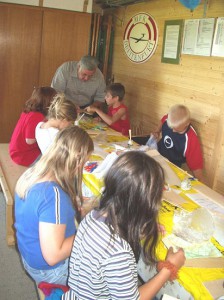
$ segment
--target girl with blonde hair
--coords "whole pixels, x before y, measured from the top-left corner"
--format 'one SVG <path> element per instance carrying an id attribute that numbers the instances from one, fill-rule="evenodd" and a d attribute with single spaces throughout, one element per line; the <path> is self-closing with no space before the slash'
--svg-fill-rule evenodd
<path id="1" fill-rule="evenodd" d="M 52 143 L 54 140 L 56 135 L 60 130 L 64 128 L 73 125 L 77 117 L 77 113 L 75 105 L 69 100 L 65 99 L 64 94 L 58 93 L 54 98 L 52 103 L 49 108 L 46 122 L 41 122 L 37 125 L 35 133 L 36 139 L 39 147 L 42 153 L 43 154 Z"/>
<path id="2" fill-rule="evenodd" d="M 82 200 L 81 184 L 83 167 L 89 156 L 93 150 L 93 143 L 87 132 L 76 126 L 71 126 L 60 131 L 52 144 L 38 162 L 26 171 L 17 182 L 15 194 L 15 224 L 18 248 L 21 255 L 24 266 L 29 275 L 38 283 L 42 281 L 59 284 L 66 284 L 68 275 L 68 261 L 76 231 L 75 218 L 79 218 L 79 208 L 78 202 Z"/>

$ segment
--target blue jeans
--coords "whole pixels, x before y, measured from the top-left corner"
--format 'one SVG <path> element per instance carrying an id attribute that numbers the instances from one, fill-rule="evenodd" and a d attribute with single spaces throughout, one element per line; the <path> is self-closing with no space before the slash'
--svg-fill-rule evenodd
<path id="1" fill-rule="evenodd" d="M 42 282 L 42 281 L 50 283 L 65 285 L 67 285 L 68 275 L 68 267 L 69 259 L 66 259 L 64 263 L 56 268 L 48 270 L 41 270 L 35 269 L 29 266 L 23 257 L 22 258 L 22 262 L 24 266 L 25 269 L 28 273 L 33 279 L 35 281 L 38 283 Z"/>

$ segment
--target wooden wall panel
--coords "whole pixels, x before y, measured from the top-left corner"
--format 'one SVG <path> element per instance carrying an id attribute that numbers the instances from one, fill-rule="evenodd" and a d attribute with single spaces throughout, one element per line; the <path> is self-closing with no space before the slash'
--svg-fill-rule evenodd
<path id="1" fill-rule="evenodd" d="M 151 0 L 151 1 L 119 8 L 114 12 L 115 18 L 115 35 L 112 70 L 116 82 L 122 82 L 126 88 L 126 102 L 129 108 L 132 123 L 139 125 L 140 123 L 144 133 L 150 133 L 158 123 L 163 115 L 168 111 L 169 107 L 175 104 L 180 103 L 187 105 L 191 111 L 192 117 L 192 122 L 198 133 L 202 146 L 204 158 L 206 183 L 218 191 L 223 193 L 224 179 L 223 173 L 224 171 L 224 103 L 224 58 L 187 55 L 181 55 L 180 64 L 176 65 L 161 63 L 161 57 L 163 41 L 164 20 L 187 19 L 224 16 L 224 6 L 222 0 L 209 0 L 206 12 L 204 9 L 204 1 L 192 12 L 183 6 L 179 1 L 171 0 Z M 132 16 L 139 12 L 143 12 L 151 14 L 157 23 L 159 34 L 158 46 L 154 54 L 149 60 L 142 64 L 134 64 L 127 58 L 123 48 L 123 36 L 126 24 Z"/>
<path id="2" fill-rule="evenodd" d="M 72 12 L 27 6 L 8 4 L 0 4 L 0 109 L 1 114 L 0 125 L 0 142 L 9 142 L 14 128 L 21 112 L 25 101 L 30 97 L 34 86 L 50 85 L 52 77 L 58 66 L 68 60 L 78 60 L 83 55 L 88 53 L 91 18 L 91 14 L 76 12 Z"/>
<path id="3" fill-rule="evenodd" d="M 89 41 L 91 21 L 91 15 L 86 13 L 80 13 L 68 12 L 57 10 L 49 10 L 44 12 L 43 27 L 42 46 L 41 53 L 40 78 L 39 85 L 50 85 L 53 76 L 58 66 L 60 66 L 63 62 L 71 60 L 78 60 L 84 55 L 88 54 Z"/>
<path id="4" fill-rule="evenodd" d="M 38 83 L 39 58 L 41 41 L 41 34 L 42 12 L 32 8 L 17 6 L 12 6 L 4 4 L 0 4 L 0 89 L 0 109 L 1 113 L 0 124 L 0 142 L 8 142 L 10 138 L 15 125 L 20 114 L 25 101 L 31 95 L 34 85 Z"/>

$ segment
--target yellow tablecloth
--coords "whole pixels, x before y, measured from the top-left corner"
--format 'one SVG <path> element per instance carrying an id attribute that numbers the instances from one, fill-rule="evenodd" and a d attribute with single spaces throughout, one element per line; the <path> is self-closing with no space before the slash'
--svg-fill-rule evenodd
<path id="1" fill-rule="evenodd" d="M 212 300 L 213 298 L 209 292 L 202 283 L 205 281 L 211 281 L 219 279 L 224 279 L 224 266 L 220 266 L 220 268 L 201 268 L 183 267 L 179 272 L 179 277 L 178 281 L 183 285 L 186 290 L 192 294 L 195 300 Z M 159 216 L 159 222 L 165 226 L 167 233 L 171 233 L 173 224 L 173 216 L 175 208 L 173 205 L 167 202 L 163 201 L 162 207 Z M 104 184 L 102 180 L 97 179 L 93 174 L 84 174 L 84 180 L 85 184 L 89 187 L 94 194 L 98 196 Z M 110 144 L 118 142 L 127 140 L 127 138 L 122 136 L 112 136 L 107 135 L 104 143 L 101 143 L 102 147 L 110 149 Z M 188 200 L 182 207 L 190 212 L 199 207 L 199 206 L 187 197 L 184 192 L 179 194 L 184 198 Z M 158 260 L 162 260 L 165 258 L 167 251 L 162 241 L 160 241 L 156 249 Z M 83 127 L 88 130 L 95 128 L 96 130 L 96 135 L 101 130 L 106 132 L 109 128 L 101 127 L 97 127 L 93 121 L 93 123 L 84 123 Z M 170 164 L 171 167 L 182 181 L 186 176 L 186 172 L 176 167 L 172 164 Z M 220 246 L 213 238 L 212 240 L 213 244 L 217 247 L 224 256 L 224 247 Z M 192 186 L 202 183 L 196 181 L 192 182 Z M 192 187 L 192 191 L 188 191 L 188 193 L 195 192 Z"/>

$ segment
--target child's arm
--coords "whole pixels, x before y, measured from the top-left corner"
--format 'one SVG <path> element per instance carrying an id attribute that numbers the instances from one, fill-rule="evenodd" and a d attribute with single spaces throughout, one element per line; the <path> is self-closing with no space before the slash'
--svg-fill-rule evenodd
<path id="1" fill-rule="evenodd" d="M 194 177 L 198 179 L 199 181 L 204 182 L 204 178 L 203 171 L 202 169 L 198 169 L 196 170 L 192 170 Z"/>
<path id="2" fill-rule="evenodd" d="M 161 129 L 162 131 L 162 122 L 159 123 L 159 124 L 154 131 L 154 132 L 151 133 L 157 140 L 158 141 L 160 137 Z"/>
<path id="3" fill-rule="evenodd" d="M 34 144 L 35 142 L 36 144 L 36 139 L 29 139 L 27 138 L 25 139 L 27 144 L 30 145 Z"/>
<path id="4" fill-rule="evenodd" d="M 140 299 L 141 300 L 145 300 L 152 299 L 169 279 L 171 274 L 171 271 L 165 267 L 164 268 L 163 267 L 159 273 L 146 283 L 139 287 Z M 184 252 L 181 248 L 175 253 L 174 253 L 172 248 L 171 247 L 168 251 L 167 255 L 166 260 L 173 264 L 178 270 L 184 265 L 185 259 Z"/>
<path id="5" fill-rule="evenodd" d="M 125 108 L 120 108 L 112 117 L 108 115 L 98 108 L 93 106 L 90 106 L 86 108 L 88 112 L 96 112 L 102 120 L 110 126 L 111 125 L 119 120 L 124 116 L 126 112 Z"/>
<path id="6" fill-rule="evenodd" d="M 53 223 L 40 222 L 39 225 L 39 229 L 40 243 L 41 249 L 43 256 L 47 263 L 51 266 L 53 266 L 63 260 L 67 259 L 70 255 L 73 244 L 74 239 L 74 235 L 66 238 L 65 237 L 66 224 L 51 224 Z"/>

